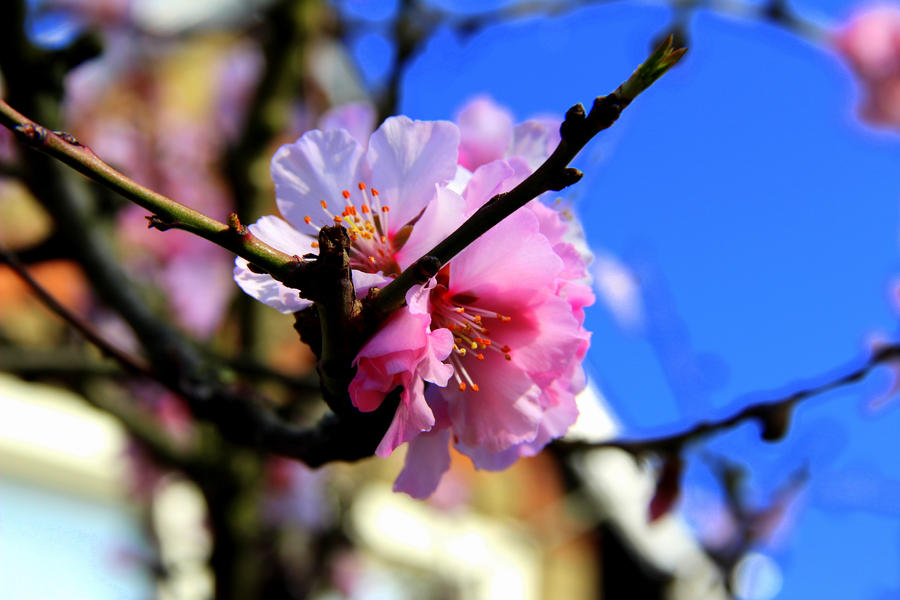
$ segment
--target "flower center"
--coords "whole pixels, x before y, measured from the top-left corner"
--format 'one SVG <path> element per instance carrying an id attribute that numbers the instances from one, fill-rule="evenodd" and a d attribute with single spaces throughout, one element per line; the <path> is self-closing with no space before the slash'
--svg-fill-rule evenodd
<path id="1" fill-rule="evenodd" d="M 454 335 L 453 349 L 448 360 L 454 369 L 454 375 L 460 391 L 471 390 L 476 392 L 480 389 L 465 366 L 470 359 L 485 361 L 486 353 L 494 352 L 501 355 L 507 360 L 511 360 L 511 348 L 507 345 L 498 345 L 492 338 L 488 325 L 510 322 L 513 318 L 472 305 L 478 299 L 459 296 L 451 296 L 443 285 L 434 288 L 441 291 L 432 296 L 432 317 L 433 328 L 448 328 Z"/>
<path id="2" fill-rule="evenodd" d="M 382 203 L 377 189 L 368 187 L 363 181 L 356 186 L 360 194 L 356 205 L 349 189 L 341 192 L 342 199 L 337 205 L 343 208 L 338 215 L 330 211 L 328 202 L 324 200 L 320 201 L 321 209 L 326 217 L 326 221 L 341 225 L 347 230 L 351 241 L 350 254 L 351 268 L 360 271 L 374 273 L 380 271 L 387 275 L 400 273 L 393 255 L 394 249 L 388 234 L 390 207 Z M 321 229 L 311 216 L 305 216 L 303 221 L 317 232 Z M 319 242 L 313 242 L 312 247 L 317 248 Z"/>

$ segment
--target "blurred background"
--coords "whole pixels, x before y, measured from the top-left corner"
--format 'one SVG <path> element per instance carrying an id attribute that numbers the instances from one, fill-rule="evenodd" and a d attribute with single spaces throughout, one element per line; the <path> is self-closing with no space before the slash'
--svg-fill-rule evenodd
<path id="1" fill-rule="evenodd" d="M 506 112 L 511 122 L 562 113 L 614 89 L 669 32 L 691 49 L 684 61 L 643 95 L 575 160 L 585 179 L 562 195 L 561 206 L 581 219 L 594 260 L 590 268 L 598 303 L 587 311 L 592 343 L 585 365 L 590 381 L 571 440 L 667 437 L 751 405 L 830 383 L 863 364 L 873 350 L 896 340 L 900 168 L 900 57 L 900 32 L 898 5 L 874 9 L 846 0 L 503 1 L 477 0 L 8 0 L 0 10 L 0 71 L 4 99 L 36 121 L 67 131 L 136 181 L 221 220 L 234 209 L 246 224 L 277 210 L 267 168 L 273 151 L 353 102 L 363 132 L 390 115 L 453 120 L 472 99 Z M 10 269 L 0 268 L 0 598 L 570 599 L 591 598 L 900 598 L 900 464 L 897 460 L 896 365 L 887 362 L 859 383 L 820 394 L 778 415 L 786 434 L 772 444 L 749 419 L 672 452 L 654 448 L 636 457 L 622 450 L 561 443 L 500 473 L 477 472 L 458 455 L 433 498 L 420 502 L 390 491 L 403 455 L 315 469 L 235 445 L 189 413 L 182 400 L 153 382 L 127 374 L 47 311 Z M 25 149 L 4 129 L 0 133 L 0 240 L 58 300 L 123 350 L 140 355 L 170 326 L 227 381 L 244 381 L 266 392 L 281 415 L 305 423 L 322 414 L 311 352 L 297 339 L 292 320 L 242 295 L 232 281 L 233 256 L 181 231 L 147 230 L 144 210 Z"/>

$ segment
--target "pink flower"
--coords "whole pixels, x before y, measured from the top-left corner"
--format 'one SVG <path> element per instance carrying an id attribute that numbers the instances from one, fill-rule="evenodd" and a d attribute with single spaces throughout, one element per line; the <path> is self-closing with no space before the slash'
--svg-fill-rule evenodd
<path id="1" fill-rule="evenodd" d="M 308 131 L 297 142 L 280 147 L 273 158 L 271 170 L 275 184 L 277 205 L 284 218 L 266 215 L 248 227 L 253 234 L 282 251 L 298 255 L 317 253 L 316 235 L 321 226 L 339 223 L 347 228 L 353 243 L 351 261 L 356 289 L 362 294 L 374 285 L 381 285 L 419 258 L 423 244 L 421 227 L 411 225 L 439 192 L 437 186 L 452 178 L 456 171 L 459 132 L 452 123 L 414 121 L 401 116 L 387 119 L 371 136 L 366 149 L 346 130 Z M 241 257 L 235 261 L 234 277 L 237 283 L 248 294 L 284 313 L 291 313 L 307 307 L 310 303 L 268 275 L 253 273 Z"/>
<path id="2" fill-rule="evenodd" d="M 872 123 L 900 127 L 900 7 L 892 5 L 883 5 L 868 8 L 853 18 L 841 31 L 837 32 L 834 42 L 836 48 L 848 61 L 862 82 L 866 95 L 860 111 L 863 119 Z"/>
<path id="3" fill-rule="evenodd" d="M 363 347 L 353 362 L 358 371 L 348 390 L 353 404 L 363 412 L 375 411 L 392 391 L 400 388 L 400 402 L 391 425 L 374 453 L 384 457 L 408 441 L 407 462 L 394 487 L 418 498 L 430 495 L 449 466 L 449 442 L 482 469 L 503 469 L 522 456 L 537 454 L 550 440 L 563 434 L 578 416 L 573 397 L 585 386 L 580 364 L 588 347 L 589 335 L 583 328 L 584 307 L 594 301 L 586 283 L 585 260 L 572 239 L 573 224 L 564 222 L 557 212 L 535 201 L 508 218 L 461 252 L 431 281 L 408 291 L 405 307 L 395 312 Z M 527 126 L 528 154 L 487 162 L 462 178 L 457 176 L 458 131 L 452 123 L 425 123 L 397 117 L 386 120 L 364 147 L 346 130 L 309 132 L 277 152 L 272 163 L 278 206 L 286 221 L 269 215 L 249 227 L 255 235 L 285 252 L 300 255 L 316 251 L 315 235 L 321 226 L 337 222 L 347 227 L 353 242 L 352 267 L 358 294 L 372 286 L 384 284 L 439 242 L 496 193 L 506 191 L 530 173 L 532 160 L 543 160 L 554 137 L 543 125 Z M 238 258 L 234 278 L 245 292 L 285 313 L 304 309 L 310 303 L 267 275 L 255 274 Z"/>
<path id="4" fill-rule="evenodd" d="M 470 101 L 459 112 L 457 119 L 461 134 L 459 165 L 471 171 L 492 161 L 503 158 L 520 157 L 532 171 L 549 155 L 559 142 L 559 119 L 549 117 L 533 119 L 514 126 L 511 113 L 487 97 L 481 96 Z"/>
<path id="5" fill-rule="evenodd" d="M 477 468 L 495 470 L 506 468 L 522 456 L 536 455 L 552 438 L 562 436 L 578 416 L 573 397 L 585 386 L 580 364 L 588 347 L 589 334 L 583 329 L 584 307 L 594 301 L 589 287 L 579 280 L 586 279 L 584 260 L 572 243 L 564 240 L 570 228 L 555 211 L 535 201 L 496 226 L 453 259 L 430 284 L 412 289 L 406 298 L 410 309 L 401 319 L 420 317 L 414 349 L 397 343 L 398 333 L 388 326 L 378 331 L 360 353 L 358 374 L 351 387 L 351 397 L 361 410 L 377 409 L 384 395 L 361 398 L 354 388 L 380 386 L 386 391 L 397 385 L 412 386 L 416 391 L 415 405 L 402 402 L 390 430 L 376 452 L 385 456 L 405 441 L 410 441 L 406 464 L 394 487 L 417 498 L 431 495 L 449 465 L 449 443 L 471 458 Z M 505 191 L 521 178 L 519 173 L 507 161 L 496 161 L 477 170 L 461 197 L 448 192 L 429 204 L 416 226 L 436 241 L 442 239 L 497 191 Z M 420 362 L 417 354 L 440 348 L 446 338 L 426 338 L 444 332 L 453 339 L 446 366 L 452 367 L 452 383 L 445 387 L 430 386 L 423 398 L 418 398 L 419 380 L 415 370 L 425 363 L 434 368 L 434 358 Z M 406 379 L 384 380 L 370 365 L 406 361 L 401 368 Z"/>

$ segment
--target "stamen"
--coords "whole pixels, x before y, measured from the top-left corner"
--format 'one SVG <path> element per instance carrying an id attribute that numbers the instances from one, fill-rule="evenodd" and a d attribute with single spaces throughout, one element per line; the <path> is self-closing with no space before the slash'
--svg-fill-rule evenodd
<path id="1" fill-rule="evenodd" d="M 343 190 L 342 193 L 342 195 L 344 199 L 348 199 L 350 198 L 350 194 L 349 190 Z"/>

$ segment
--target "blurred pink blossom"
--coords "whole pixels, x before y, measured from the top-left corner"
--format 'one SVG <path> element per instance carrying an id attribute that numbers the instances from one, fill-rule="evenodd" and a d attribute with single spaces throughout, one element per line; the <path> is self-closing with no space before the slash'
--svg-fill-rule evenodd
<path id="1" fill-rule="evenodd" d="M 878 5 L 868 7 L 851 19 L 835 36 L 834 45 L 850 64 L 863 85 L 865 96 L 860 112 L 863 119 L 874 124 L 896 127 L 900 125 L 900 7 L 893 5 Z"/>
<path id="2" fill-rule="evenodd" d="M 484 95 L 470 101 L 458 112 L 457 119 L 461 134 L 459 164 L 472 172 L 482 165 L 501 158 L 521 157 L 527 164 L 529 169 L 533 170 L 549 155 L 559 142 L 559 128 L 561 121 L 554 117 L 548 117 L 532 119 L 515 126 L 510 112 Z"/>

